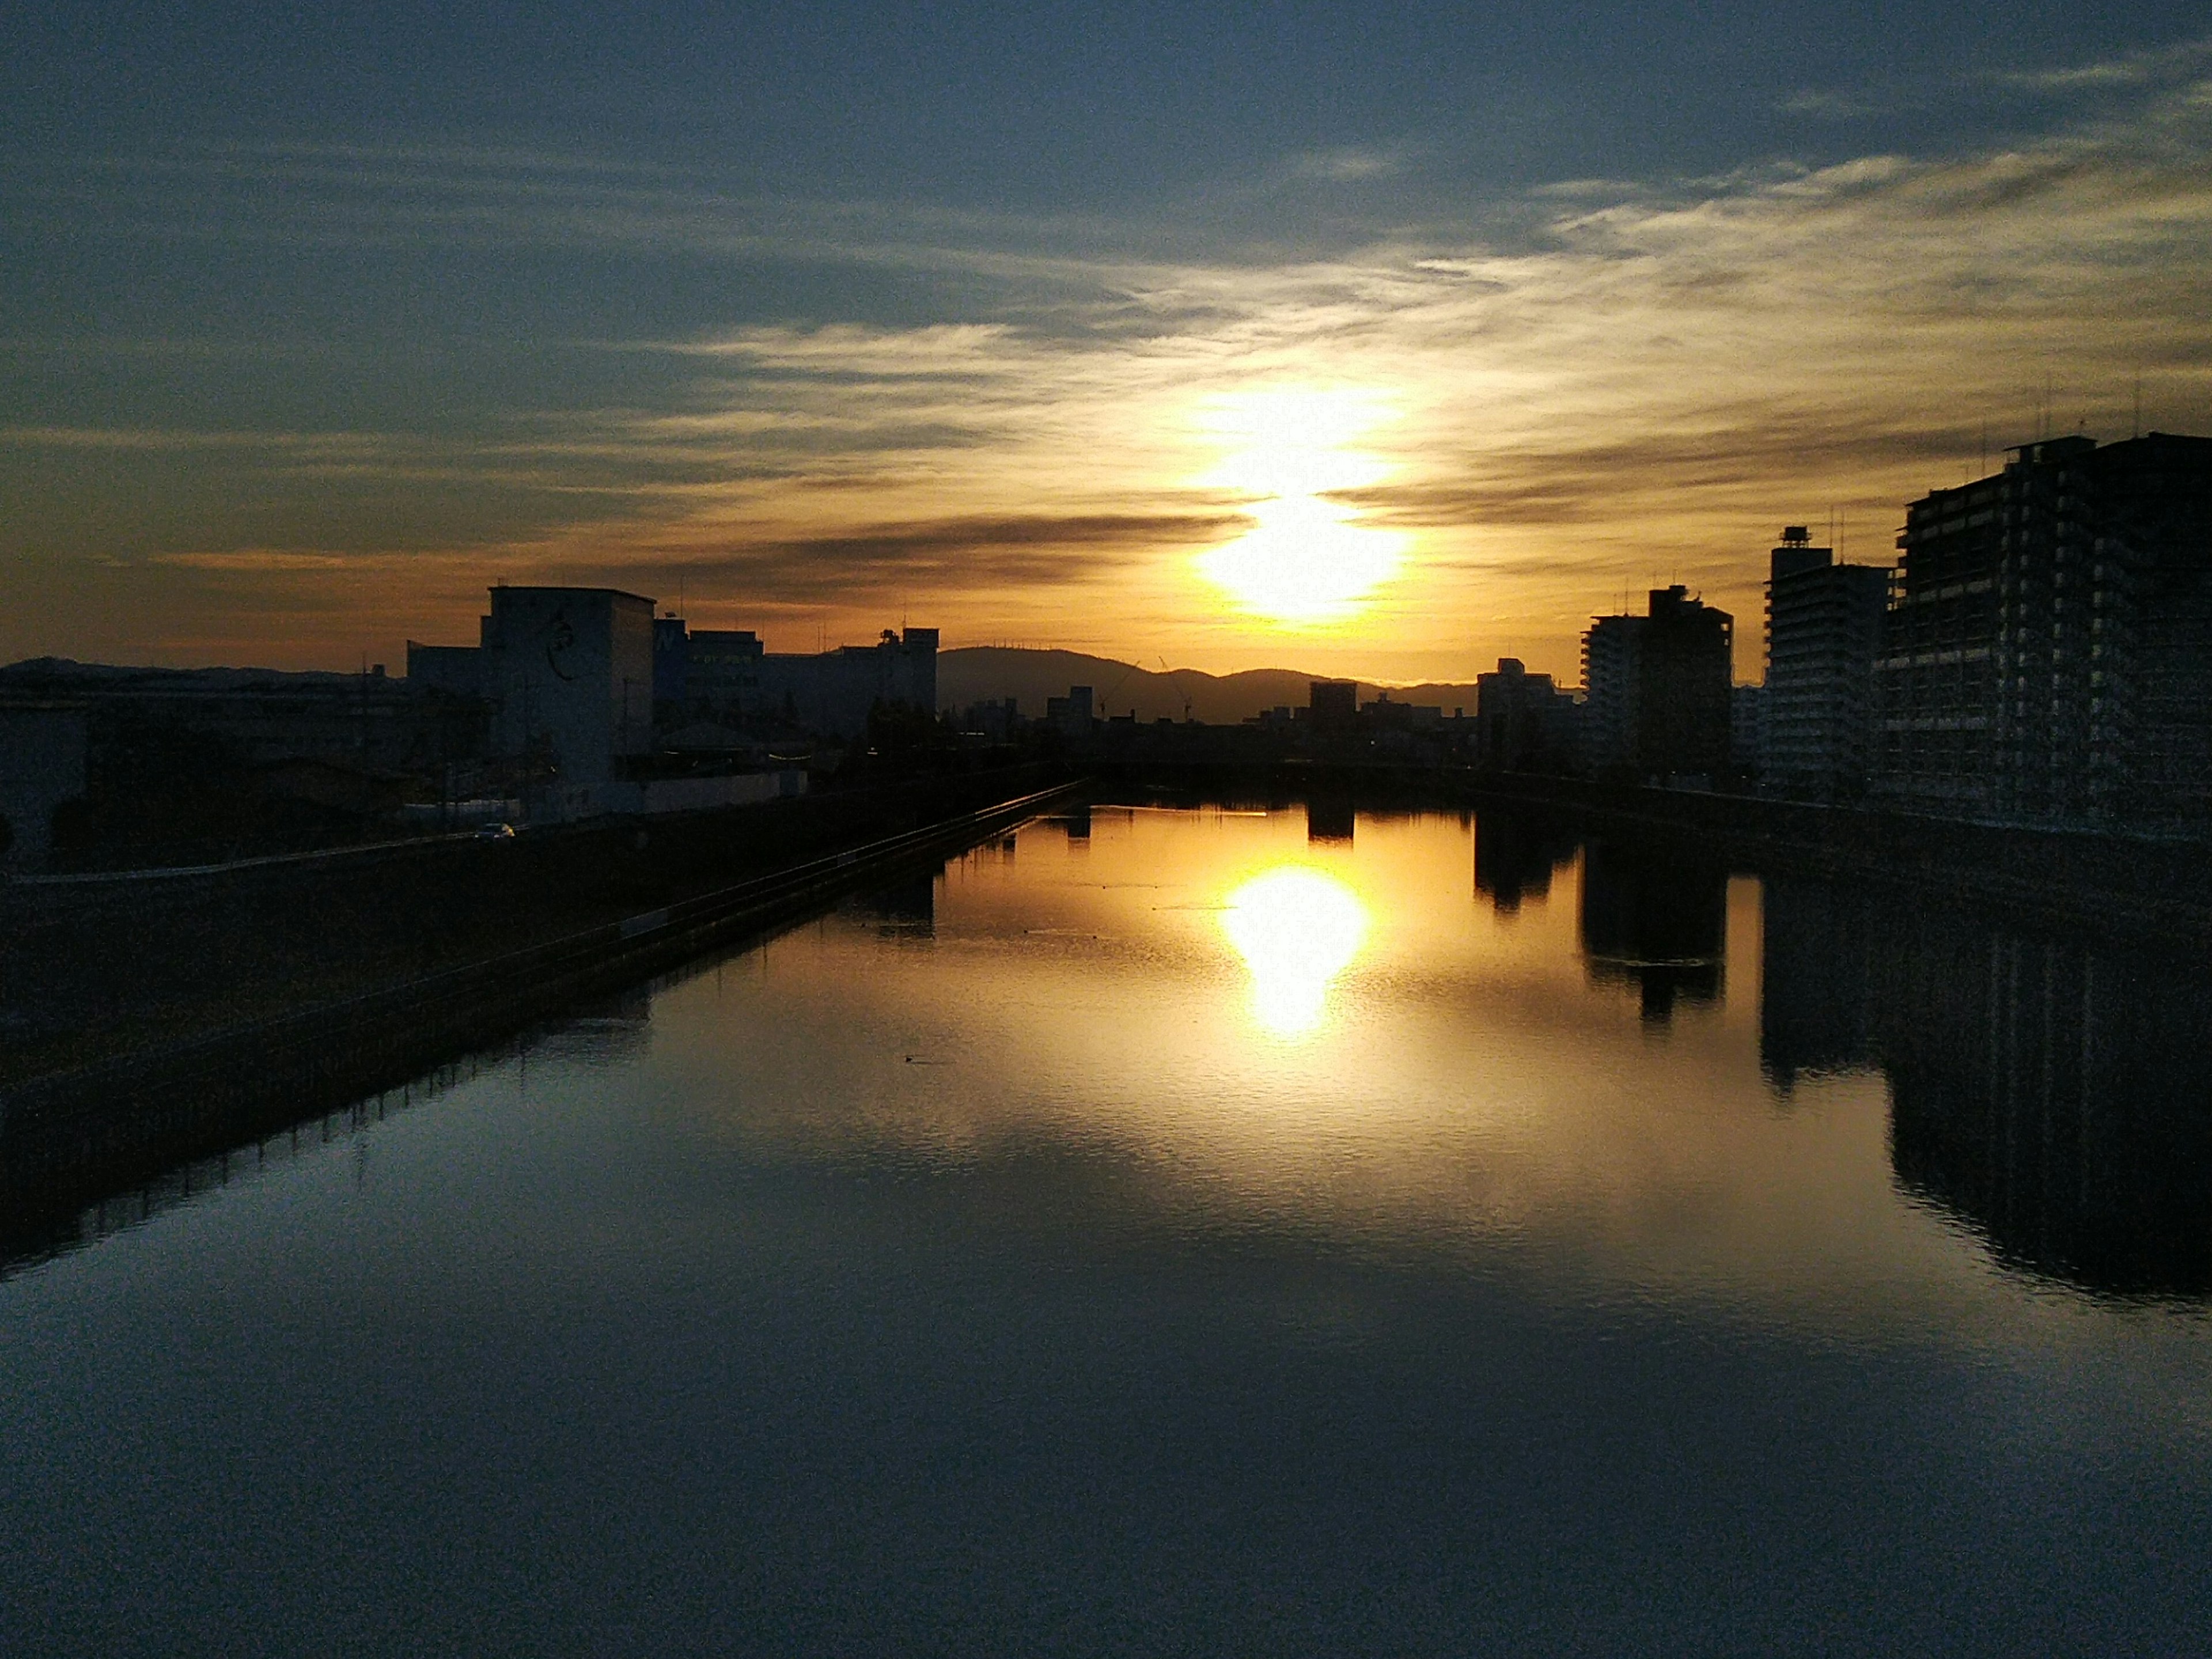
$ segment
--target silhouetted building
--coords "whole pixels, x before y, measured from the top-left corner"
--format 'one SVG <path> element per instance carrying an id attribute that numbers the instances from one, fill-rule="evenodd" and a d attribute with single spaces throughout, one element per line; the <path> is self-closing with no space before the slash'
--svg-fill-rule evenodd
<path id="1" fill-rule="evenodd" d="M 1018 736 L 1024 727 L 1017 698 L 1010 696 L 1002 699 L 988 699 L 969 705 L 960 714 L 960 729 L 966 732 L 977 734 L 994 743 L 1005 744 Z"/>
<path id="2" fill-rule="evenodd" d="M 1577 761 L 1576 726 L 1580 708 L 1572 694 L 1560 690 L 1548 674 L 1530 674 L 1518 659 L 1501 658 L 1495 671 L 1478 675 L 1474 763 L 1486 769 L 1512 772 L 1554 773 L 1572 769 Z"/>
<path id="3" fill-rule="evenodd" d="M 1730 754 L 1733 769 L 1747 775 L 1756 775 L 1762 768 L 1765 751 L 1765 687 L 1759 685 L 1734 685 L 1730 691 Z"/>
<path id="4" fill-rule="evenodd" d="M 185 670 L 84 664 L 49 658 L 18 662 L 0 671 L 0 696 L 13 701 L 53 701 L 82 706 L 91 716 L 93 749 L 105 748 L 108 734 L 123 729 L 201 734 L 226 749 L 240 765 L 257 768 L 307 756 L 378 772 L 425 771 L 448 759 L 483 750 L 483 716 L 477 699 L 427 695 L 422 684 L 379 673 L 286 672 L 269 670 L 222 668 Z"/>
<path id="5" fill-rule="evenodd" d="M 768 714 L 762 690 L 761 666 L 766 653 L 763 643 L 752 630 L 687 629 L 684 636 L 684 702 L 686 715 L 736 727 L 763 720 Z"/>
<path id="6" fill-rule="evenodd" d="M 2077 435 L 2020 447 L 2001 473 L 1912 502 L 1899 544 L 1905 556 L 1876 676 L 1880 735 L 1875 786 L 1887 797 L 1913 807 L 2020 822 L 2139 822 L 2203 830 L 2212 804 L 2212 440 L 2155 434 L 2106 446 Z"/>
<path id="7" fill-rule="evenodd" d="M 483 700 L 487 695 L 483 678 L 483 653 L 480 647 L 430 645 L 410 640 L 406 643 L 405 679 L 410 687 L 459 699 Z"/>
<path id="8" fill-rule="evenodd" d="M 1352 682 L 1316 680 L 1310 683 L 1310 719 L 1313 731 L 1318 735 L 1342 736 L 1357 730 L 1358 711 L 1358 684 Z"/>
<path id="9" fill-rule="evenodd" d="M 655 623 L 656 702 L 663 707 L 663 720 L 705 720 L 735 730 L 799 732 L 848 741 L 867 734 L 872 714 L 896 709 L 935 718 L 939 629 L 921 628 L 884 631 L 874 645 L 842 647 L 820 653 L 770 653 L 754 630 L 688 629 L 679 619 L 664 618 Z M 661 692 L 680 684 L 681 693 L 671 702 Z"/>
<path id="10" fill-rule="evenodd" d="M 1585 731 L 1593 767 L 1629 769 L 1644 777 L 1697 776 L 1716 780 L 1729 770 L 1733 618 L 1675 586 L 1649 591 L 1647 615 L 1596 617 L 1584 636 Z"/>
<path id="11" fill-rule="evenodd" d="M 1087 685 L 1072 685 L 1067 696 L 1047 698 L 1046 722 L 1066 738 L 1079 739 L 1090 736 L 1094 720 L 1093 687 Z"/>
<path id="12" fill-rule="evenodd" d="M 0 866 L 35 871 L 46 867 L 57 811 L 66 804 L 81 799 L 87 792 L 89 715 L 81 704 L 27 701 L 0 704 Z"/>
<path id="13" fill-rule="evenodd" d="M 1584 690 L 1583 732 L 1586 758 L 1595 770 L 1615 770 L 1632 768 L 1636 764 L 1642 638 L 1647 618 L 1626 614 L 1595 617 L 1583 639 L 1582 662 Z"/>
<path id="14" fill-rule="evenodd" d="M 672 614 L 653 619 L 653 700 L 656 721 L 664 725 L 681 722 L 688 714 L 689 636 L 685 621 Z"/>
<path id="15" fill-rule="evenodd" d="M 1874 732 L 1874 675 L 1880 651 L 1892 572 L 1886 568 L 1836 563 L 1829 548 L 1812 546 L 1804 526 L 1788 526 L 1771 553 L 1767 594 L 1767 652 L 1759 761 L 1763 781 L 1773 793 L 1818 799 L 1847 798 L 1861 793 L 1867 781 Z"/>
<path id="16" fill-rule="evenodd" d="M 908 628 L 902 633 L 885 629 L 874 646 L 845 646 L 816 655 L 765 653 L 758 661 L 759 688 L 769 714 L 817 735 L 850 740 L 867 733 L 872 711 L 902 709 L 933 719 L 937 711 L 937 658 L 940 633 L 934 628 Z"/>

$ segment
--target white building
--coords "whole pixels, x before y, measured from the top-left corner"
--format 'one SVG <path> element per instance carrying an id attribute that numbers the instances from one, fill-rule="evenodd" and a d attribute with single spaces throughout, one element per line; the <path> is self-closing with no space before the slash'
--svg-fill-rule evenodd
<path id="1" fill-rule="evenodd" d="M 501 586 L 490 589 L 490 614 L 483 620 L 483 689 L 495 705 L 493 748 L 501 757 L 550 764 L 554 817 L 583 816 L 600 808 L 596 796 L 619 776 L 621 758 L 649 751 L 653 744 L 653 611 L 651 599 L 606 588 Z"/>

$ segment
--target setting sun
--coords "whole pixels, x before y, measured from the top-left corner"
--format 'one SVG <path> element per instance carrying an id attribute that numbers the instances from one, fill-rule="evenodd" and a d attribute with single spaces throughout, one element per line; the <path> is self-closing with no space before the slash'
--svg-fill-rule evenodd
<path id="1" fill-rule="evenodd" d="M 1358 447 L 1358 439 L 1395 413 L 1378 394 L 1358 391 L 1281 390 L 1229 398 L 1212 406 L 1200 427 L 1229 453 L 1201 482 L 1240 493 L 1255 526 L 1242 537 L 1199 556 L 1198 573 L 1247 614 L 1287 628 L 1322 625 L 1349 617 L 1401 568 L 1406 536 L 1369 527 L 1334 493 L 1379 483 L 1391 469 Z"/>

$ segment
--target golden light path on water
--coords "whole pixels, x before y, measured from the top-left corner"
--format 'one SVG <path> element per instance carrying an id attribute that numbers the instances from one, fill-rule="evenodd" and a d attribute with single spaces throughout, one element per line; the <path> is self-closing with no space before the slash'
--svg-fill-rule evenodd
<path id="1" fill-rule="evenodd" d="M 1322 1024 L 1329 986 L 1351 963 L 1364 939 L 1370 922 L 1366 907 L 1346 884 L 1311 866 L 1293 864 L 1278 866 L 1246 882 L 1227 896 L 1221 925 L 1245 963 L 1252 979 L 1252 1012 L 1258 1024 L 1277 1038 L 1297 1039 L 1309 1036 Z"/>
<path id="2" fill-rule="evenodd" d="M 1231 396 L 1209 405 L 1198 422 L 1202 433 L 1230 451 L 1218 466 L 1199 480 L 1206 487 L 1236 491 L 1255 526 L 1243 537 L 1198 556 L 1198 573 L 1247 614 L 1279 625 L 1313 628 L 1350 618 L 1401 569 L 1407 539 L 1403 532 L 1371 529 L 1336 494 L 1381 483 L 1393 469 L 1358 447 L 1359 439 L 1397 414 L 1389 399 L 1370 390 L 1280 389 Z"/>

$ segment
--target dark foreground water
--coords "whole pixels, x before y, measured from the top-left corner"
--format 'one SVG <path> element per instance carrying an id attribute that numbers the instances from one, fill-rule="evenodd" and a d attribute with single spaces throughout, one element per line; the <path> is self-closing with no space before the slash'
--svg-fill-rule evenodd
<path id="1" fill-rule="evenodd" d="M 2021 936 L 1847 891 L 1759 882 L 1632 847 L 1576 848 L 1499 821 L 1100 811 L 981 849 L 944 872 L 580 1020 L 464 1079 L 232 1158 L 226 1182 L 0 1284 L 0 1647 L 18 1654 L 2081 1652 L 2212 1651 L 2212 1197 L 2204 985 L 2198 968 Z"/>

